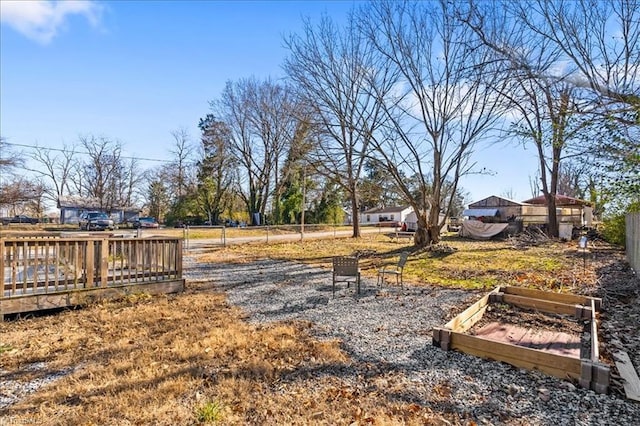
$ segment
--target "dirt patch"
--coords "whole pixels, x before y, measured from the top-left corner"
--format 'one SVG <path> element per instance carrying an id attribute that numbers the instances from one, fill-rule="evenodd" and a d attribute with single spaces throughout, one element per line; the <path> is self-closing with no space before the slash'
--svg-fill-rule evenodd
<path id="1" fill-rule="evenodd" d="M 577 335 L 583 332 L 588 322 L 577 320 L 573 317 L 549 314 L 537 311 L 529 310 L 502 303 L 490 303 L 482 318 L 471 330 L 471 334 L 473 334 L 473 330 L 481 328 L 490 323 L 496 322 L 515 325 L 524 328 L 531 328 L 539 330 L 549 330 L 560 331 Z"/>

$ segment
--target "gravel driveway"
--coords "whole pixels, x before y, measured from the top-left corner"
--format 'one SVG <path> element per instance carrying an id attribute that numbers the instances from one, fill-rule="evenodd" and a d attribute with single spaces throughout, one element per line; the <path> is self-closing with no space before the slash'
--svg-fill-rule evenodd
<path id="1" fill-rule="evenodd" d="M 431 328 L 447 323 L 450 310 L 478 299 L 480 293 L 425 287 L 377 287 L 374 280 L 365 278 L 360 296 L 342 284 L 334 299 L 332 295 L 331 271 L 292 262 L 265 260 L 244 264 L 202 264 L 187 256 L 184 270 L 187 281 L 211 279 L 219 290 L 227 294 L 229 303 L 243 308 L 251 322 L 259 323 L 295 320 L 310 321 L 312 333 L 320 339 L 339 339 L 353 362 L 350 370 L 341 372 L 341 377 L 357 387 L 363 380 L 363 366 L 374 364 L 377 376 L 394 378 L 394 386 L 388 396 L 431 407 L 436 411 L 457 413 L 480 424 L 591 425 L 640 425 L 640 404 L 627 401 L 620 394 L 602 395 L 576 387 L 570 382 L 452 351 L 446 352 L 431 345 Z M 446 390 L 446 398 L 434 405 L 433 392 Z"/>

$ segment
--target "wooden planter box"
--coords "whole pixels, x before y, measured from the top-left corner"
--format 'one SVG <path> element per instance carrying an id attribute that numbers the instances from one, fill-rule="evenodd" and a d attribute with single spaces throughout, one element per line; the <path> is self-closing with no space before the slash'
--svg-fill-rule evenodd
<path id="1" fill-rule="evenodd" d="M 522 368 L 540 371 L 559 378 L 576 380 L 582 387 L 591 389 L 599 393 L 607 393 L 610 382 L 610 366 L 600 362 L 599 357 L 596 314 L 601 308 L 601 299 L 570 294 L 563 294 L 506 286 L 501 286 L 486 295 L 450 321 L 443 327 L 436 327 L 433 331 L 433 344 L 445 350 L 455 349 L 468 354 L 504 362 Z M 545 350 L 522 346 L 465 334 L 475 324 L 480 320 L 491 303 L 501 303 L 551 314 L 571 315 L 578 319 L 590 321 L 591 339 L 590 353 L 588 357 L 579 357 L 562 355 Z"/>

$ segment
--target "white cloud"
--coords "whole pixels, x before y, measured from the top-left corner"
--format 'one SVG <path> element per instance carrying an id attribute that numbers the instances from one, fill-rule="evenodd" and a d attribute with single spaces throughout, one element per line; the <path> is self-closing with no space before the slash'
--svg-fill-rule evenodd
<path id="1" fill-rule="evenodd" d="M 69 16 L 74 15 L 80 15 L 85 17 L 91 25 L 95 27 L 99 24 L 102 7 L 94 1 L 77 0 L 69 1 L 31 0 L 1 0 L 0 5 L 0 22 L 11 27 L 25 36 L 39 43 L 44 44 L 50 43 L 60 30 L 64 28 Z"/>

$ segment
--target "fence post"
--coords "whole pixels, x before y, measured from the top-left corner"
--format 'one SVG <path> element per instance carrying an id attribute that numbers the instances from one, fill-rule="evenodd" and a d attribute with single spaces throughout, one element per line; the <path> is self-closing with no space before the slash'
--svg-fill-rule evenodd
<path id="1" fill-rule="evenodd" d="M 182 257 L 183 241 L 179 239 L 177 240 L 176 261 L 176 270 L 177 278 L 181 278 L 182 277 L 183 269 L 183 255 Z"/>
<path id="2" fill-rule="evenodd" d="M 4 299 L 5 270 L 5 243 L 4 239 L 0 238 L 0 283 L 2 286 L 2 293 L 0 293 L 0 299 Z M 2 304 L 0 300 L 0 322 L 4 321 L 4 317 Z"/>
<path id="3" fill-rule="evenodd" d="M 4 293 L 5 267 L 5 241 L 4 239 L 0 237 L 0 284 L 2 284 L 3 288 L 3 293 L 0 294 L 0 298 L 2 298 Z"/>
<path id="4" fill-rule="evenodd" d="M 109 241 L 106 237 L 100 240 L 101 247 L 100 258 L 100 287 L 107 287 L 108 274 L 109 258 Z"/>
<path id="5" fill-rule="evenodd" d="M 222 241 L 223 247 L 226 247 L 226 228 L 223 224 L 222 229 Z"/>
<path id="6" fill-rule="evenodd" d="M 95 268 L 94 264 L 95 260 L 95 255 L 94 246 L 95 240 L 86 240 L 85 251 L 85 287 L 89 287 L 94 285 L 95 272 Z"/>

